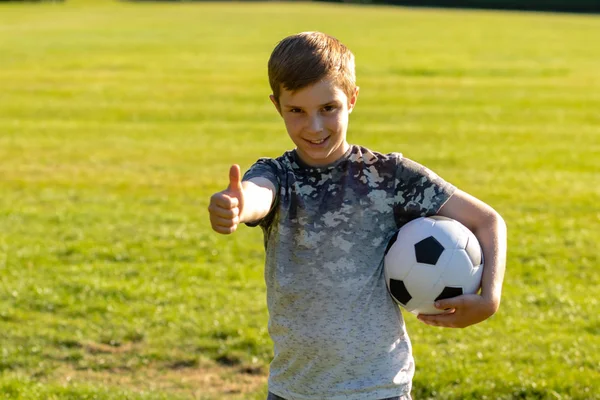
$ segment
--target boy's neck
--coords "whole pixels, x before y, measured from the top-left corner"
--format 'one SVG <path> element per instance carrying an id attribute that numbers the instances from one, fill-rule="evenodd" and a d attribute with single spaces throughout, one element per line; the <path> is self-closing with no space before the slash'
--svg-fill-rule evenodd
<path id="1" fill-rule="evenodd" d="M 346 142 L 345 142 L 334 152 L 339 154 L 336 157 L 330 158 L 323 162 L 319 162 L 319 160 L 315 160 L 311 159 L 307 160 L 298 150 L 298 148 L 294 149 L 295 156 L 302 166 L 306 168 L 311 168 L 320 169 L 329 167 L 334 165 L 341 160 L 346 158 L 352 146 Z"/>

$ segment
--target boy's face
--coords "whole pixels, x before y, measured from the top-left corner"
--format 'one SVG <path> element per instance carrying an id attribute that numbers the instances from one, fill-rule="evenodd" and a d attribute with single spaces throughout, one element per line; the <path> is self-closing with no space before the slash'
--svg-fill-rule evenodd
<path id="1" fill-rule="evenodd" d="M 272 94 L 271 100 L 284 120 L 288 134 L 296 146 L 298 154 L 305 163 L 314 166 L 320 166 L 329 164 L 335 161 L 345 154 L 349 146 L 346 140 L 346 135 L 348 124 L 348 118 L 356 103 L 358 92 L 358 87 L 350 99 L 335 82 L 328 79 L 316 83 L 293 93 L 282 88 L 278 103 Z"/>

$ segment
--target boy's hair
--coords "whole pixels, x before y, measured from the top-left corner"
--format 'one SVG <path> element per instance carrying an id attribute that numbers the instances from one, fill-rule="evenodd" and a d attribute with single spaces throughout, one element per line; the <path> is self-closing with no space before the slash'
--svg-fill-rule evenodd
<path id="1" fill-rule="evenodd" d="M 302 32 L 285 38 L 274 48 L 268 63 L 268 73 L 270 85 L 276 101 L 279 102 L 281 88 L 293 92 L 302 89 L 327 78 L 332 79 L 344 92 L 348 97 L 352 96 L 356 87 L 355 66 L 354 56 L 351 51 L 336 38 L 320 32 Z"/>

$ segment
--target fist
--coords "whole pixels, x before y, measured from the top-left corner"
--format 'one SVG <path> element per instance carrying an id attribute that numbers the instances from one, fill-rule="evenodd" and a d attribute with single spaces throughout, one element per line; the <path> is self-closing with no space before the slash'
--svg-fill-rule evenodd
<path id="1" fill-rule="evenodd" d="M 229 185 L 226 189 L 211 196 L 210 203 L 208 209 L 210 215 L 210 219 L 213 230 L 222 234 L 230 234 L 236 231 L 241 219 L 244 201 L 244 194 L 241 182 L 241 174 L 239 165 L 234 165 L 230 168 L 229 175 Z"/>

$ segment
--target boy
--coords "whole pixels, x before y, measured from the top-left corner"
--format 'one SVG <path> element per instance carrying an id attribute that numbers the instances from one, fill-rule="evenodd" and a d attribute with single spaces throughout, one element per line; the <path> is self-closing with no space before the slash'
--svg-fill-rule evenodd
<path id="1" fill-rule="evenodd" d="M 450 310 L 444 315 L 418 316 L 425 323 L 436 326 L 463 327 L 480 322 L 494 314 L 499 306 L 505 265 L 506 227 L 501 217 L 490 207 L 446 182 L 426 168 L 396 153 L 384 155 L 347 142 L 346 137 L 349 116 L 356 104 L 358 94 L 353 54 L 335 38 L 318 32 L 306 32 L 284 38 L 271 54 L 268 66 L 272 102 L 283 119 L 288 133 L 296 148 L 275 159 L 259 159 L 246 173 L 242 182 L 239 166 L 233 165 L 229 172 L 229 187 L 211 197 L 209 210 L 212 227 L 217 232 L 230 235 L 241 223 L 262 228 L 265 237 L 267 300 L 270 318 L 269 331 L 274 343 L 274 358 L 270 367 L 268 400 L 358 400 L 409 399 L 414 368 L 411 346 L 400 311 L 387 292 L 383 276 L 384 249 L 394 232 L 405 223 L 420 216 L 438 214 L 460 221 L 474 232 L 481 244 L 486 262 L 482 280 L 481 294 L 465 295 L 440 301 L 437 308 Z"/>

